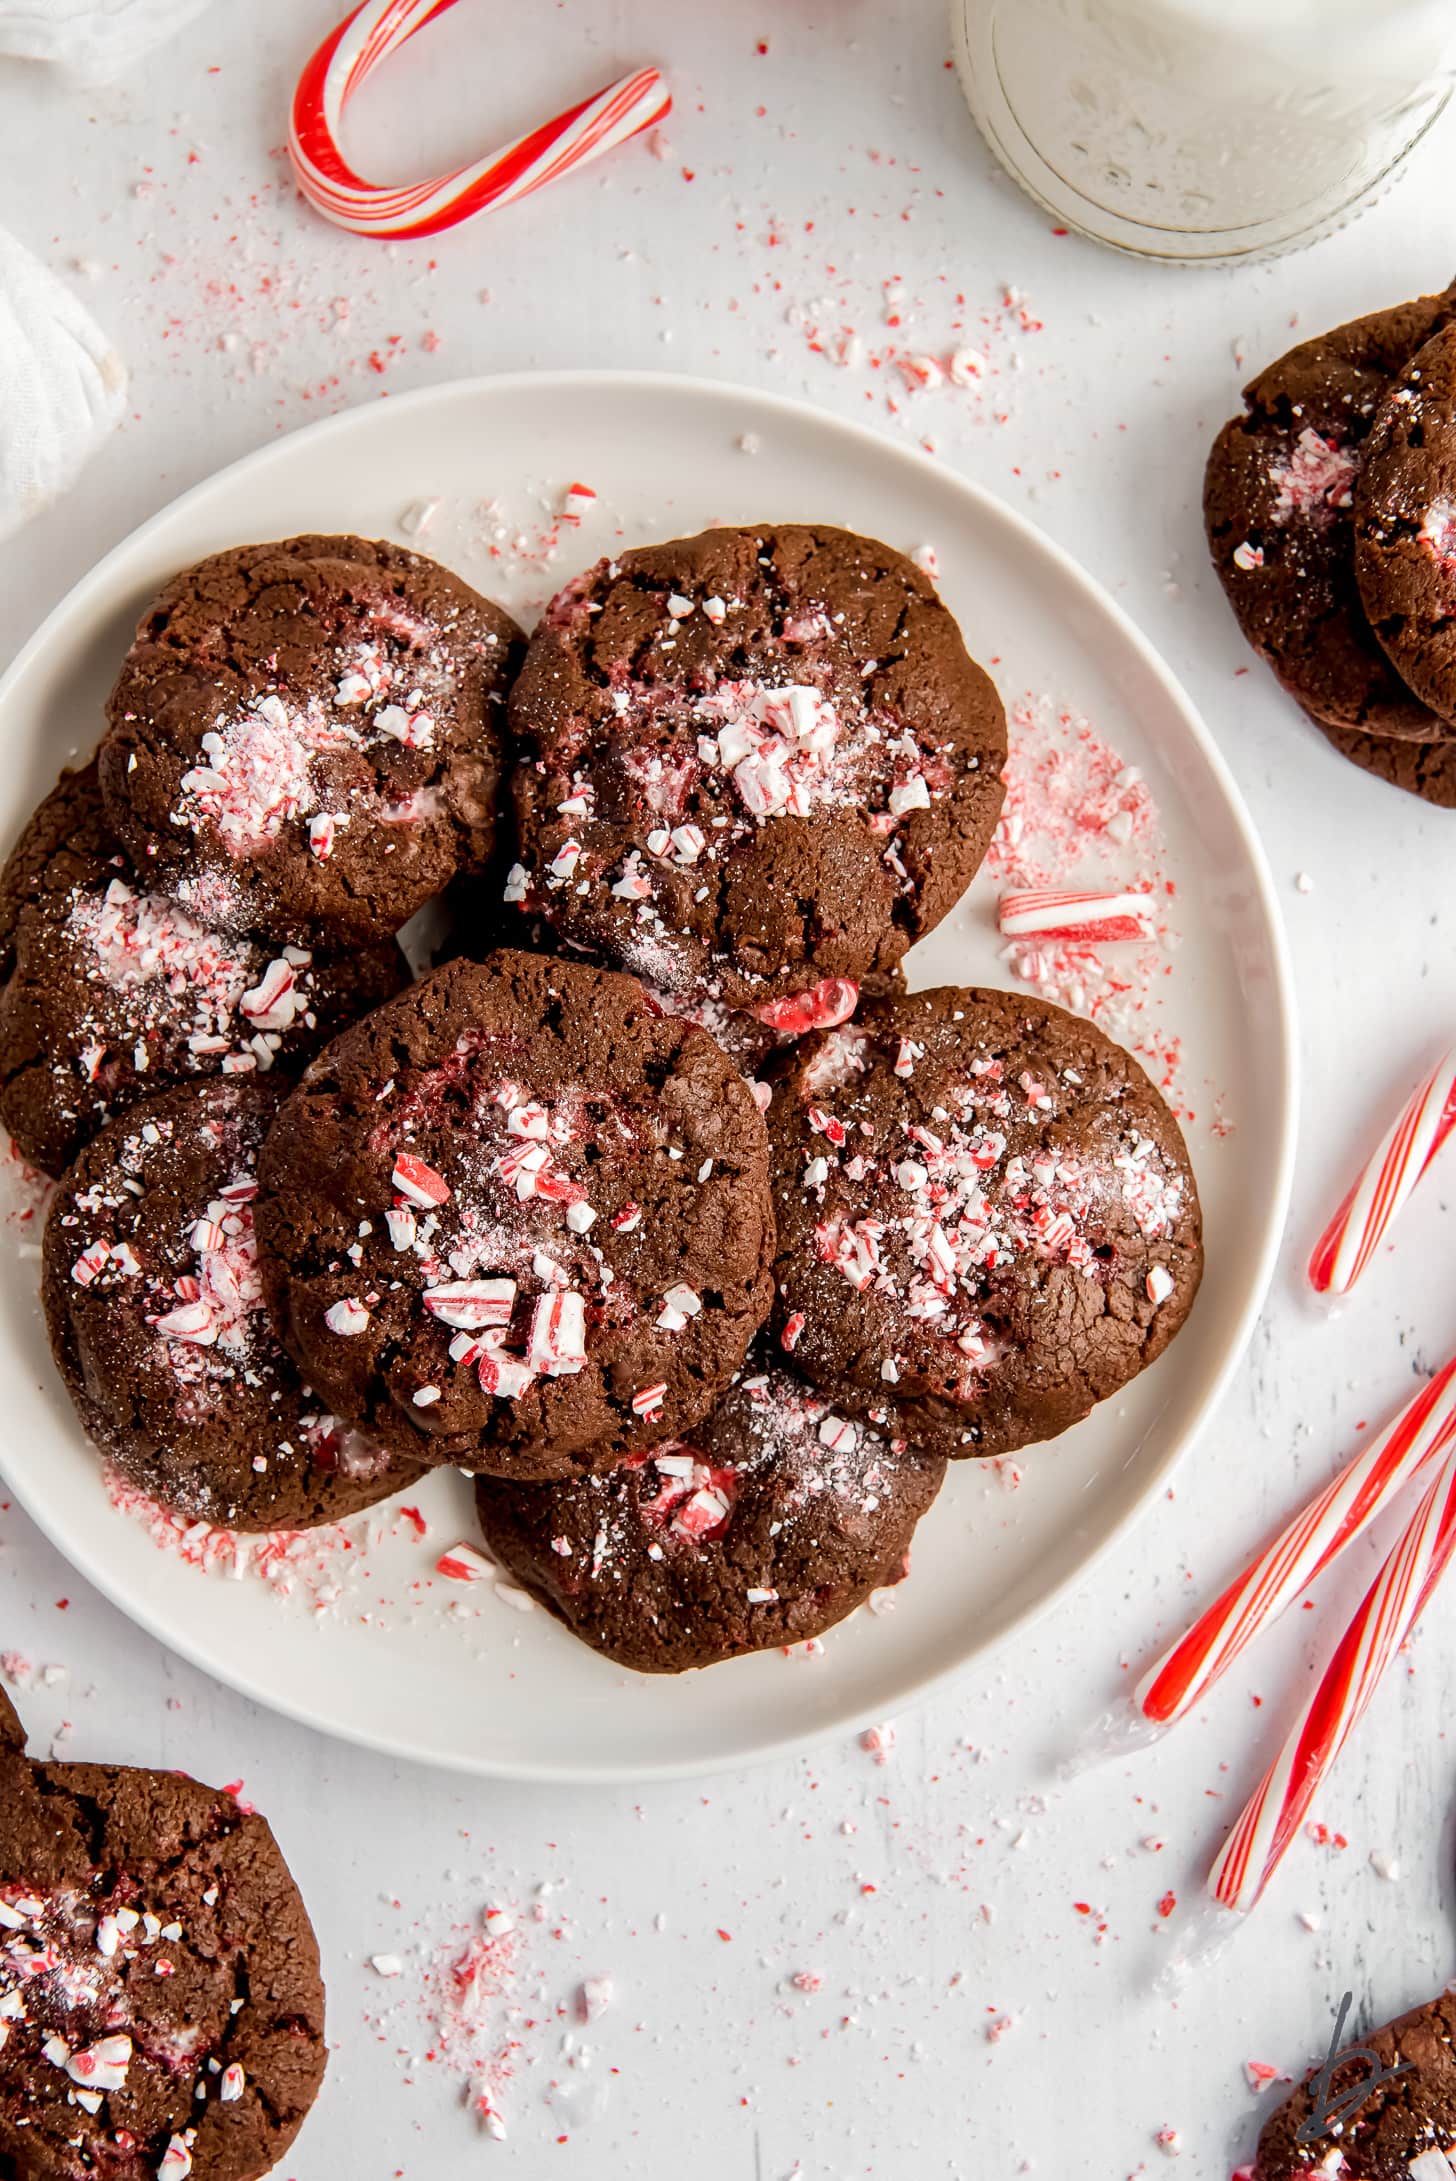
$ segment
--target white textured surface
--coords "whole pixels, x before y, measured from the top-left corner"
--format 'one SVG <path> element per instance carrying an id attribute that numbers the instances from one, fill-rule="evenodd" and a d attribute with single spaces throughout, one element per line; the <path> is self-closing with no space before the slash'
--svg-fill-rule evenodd
<path id="1" fill-rule="evenodd" d="M 355 144 L 394 174 L 478 145 L 483 101 L 494 138 L 643 58 L 673 66 L 680 100 L 661 162 L 643 145 L 492 223 L 397 252 L 335 234 L 292 205 L 276 158 L 288 81 L 332 9 L 303 1 L 206 15 L 139 79 L 79 98 L 21 68 L 0 73 L 14 229 L 55 266 L 95 265 L 86 295 L 132 369 L 132 416 L 68 500 L 0 551 L 0 629 L 7 653 L 105 546 L 216 464 L 325 409 L 467 371 L 581 363 L 658 364 L 762 384 L 934 438 L 943 456 L 1029 512 L 1107 581 L 1189 685 L 1243 782 L 1285 895 L 1305 1014 L 1305 1128 L 1283 1273 L 1243 1374 L 1173 1489 L 1100 1576 L 994 1667 L 905 1721 L 883 1767 L 854 1745 L 709 1784 L 602 1793 L 476 1786 L 352 1753 L 253 1711 L 173 1661 L 98 1602 L 13 1512 L 0 1515 L 0 1642 L 70 1674 L 23 1697 L 38 1746 L 67 1718 L 72 1752 L 243 1778 L 278 1829 L 320 1926 L 337 2048 L 327 2090 L 285 2175 L 436 2176 L 504 2159 L 518 2175 L 695 2172 L 765 2181 L 862 2174 L 1120 2176 L 1163 2168 L 1158 2130 L 1178 2130 L 1183 2172 L 1216 2177 L 1249 2147 L 1258 2117 L 1243 2062 L 1300 2072 L 1321 2051 L 1345 1987 L 1366 2025 L 1432 1993 L 1454 1969 L 1441 1652 L 1456 1630 L 1456 1593 L 1441 1600 L 1315 1813 L 1349 1848 L 1297 1844 L 1252 1930 L 1172 2007 L 1147 1981 L 1171 1937 L 1159 1897 L 1192 1898 L 1212 1847 L 1272 1747 L 1285 1695 L 1331 1643 L 1382 1539 L 1249 1660 L 1176 1740 L 1064 1789 L 1052 1767 L 1066 1741 L 1334 1461 L 1360 1421 L 1392 1408 L 1456 1329 L 1443 1169 L 1404 1214 L 1396 1246 L 1334 1323 L 1303 1304 L 1295 1275 L 1312 1231 L 1386 1112 L 1451 1033 L 1450 815 L 1426 811 L 1335 762 L 1252 670 L 1204 563 L 1196 508 L 1203 449 L 1240 383 L 1233 338 L 1254 366 L 1304 330 L 1444 281 L 1449 126 L 1381 207 L 1311 255 L 1241 272 L 1184 276 L 1121 262 L 1059 237 L 990 172 L 957 100 L 935 5 L 635 6 L 534 10 L 528 52 L 487 7 L 465 5 L 360 97 Z M 413 1989 L 411 1943 L 552 1880 L 548 1921 L 522 1923 L 522 2054 L 503 2099 L 511 2143 L 479 2142 L 443 2069 L 400 2062 L 427 2045 L 411 2028 L 376 2044 L 363 2009 Z M 790 305 L 883 343 L 882 281 L 896 275 L 919 303 L 909 346 L 946 349 L 957 293 L 996 378 L 988 395 L 933 392 L 887 416 L 882 373 L 813 353 Z M 611 1976 L 613 2004 L 585 2030 L 561 2017 L 584 1974 Z M 1045 330 L 974 330 L 1008 280 Z M 382 1981 L 369 1956 L 403 1954 L 406 1978 Z M 586 2070 L 561 2055 L 564 2030 L 591 2049 Z M 798 1970 L 821 1973 L 817 1994 L 785 1988 Z"/>

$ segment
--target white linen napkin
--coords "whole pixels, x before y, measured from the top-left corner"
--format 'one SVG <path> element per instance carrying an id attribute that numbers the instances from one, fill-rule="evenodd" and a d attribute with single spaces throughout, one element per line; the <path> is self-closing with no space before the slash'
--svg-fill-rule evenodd
<path id="1" fill-rule="evenodd" d="M 81 84 L 104 82 L 130 68 L 140 57 L 199 13 L 208 0 L 27 0 L 0 0 L 0 55 L 53 64 Z"/>
<path id="2" fill-rule="evenodd" d="M 97 324 L 67 287 L 11 235 L 0 229 L 0 536 L 7 535 L 69 488 L 87 459 L 120 418 L 125 398 L 126 369 Z"/>

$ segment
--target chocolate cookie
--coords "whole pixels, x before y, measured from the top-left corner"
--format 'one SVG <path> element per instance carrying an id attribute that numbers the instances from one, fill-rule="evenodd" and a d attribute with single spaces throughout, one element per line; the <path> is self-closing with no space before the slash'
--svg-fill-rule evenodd
<path id="1" fill-rule="evenodd" d="M 1358 2048 L 1326 2079 L 1323 2113 L 1335 2108 L 1328 2128 L 1318 2128 L 1310 2078 L 1263 2125 L 1254 2167 L 1242 2170 L 1250 2181 L 1305 2181 L 1305 2177 L 1338 2176 L 1340 2181 L 1447 2181 L 1456 2167 L 1456 1995 L 1448 1991 L 1358 2041 Z M 1402 2068 L 1360 2102 L 1355 2094 L 1373 2073 L 1362 2053 L 1373 2053 L 1381 2068 Z M 1311 2133 L 1301 2142 L 1297 2132 L 1306 2125 Z"/>
<path id="2" fill-rule="evenodd" d="M 607 1466 L 696 1424 L 727 1386 L 768 1310 L 773 1237 L 764 1124 L 748 1086 L 706 1032 L 657 1012 L 633 979 L 541 956 L 501 951 L 482 964 L 455 961 L 349 1030 L 314 1063 L 281 1111 L 260 1163 L 259 1230 L 285 1336 L 298 1364 L 332 1409 L 384 1443 L 428 1460 L 521 1479 L 552 1479 Z"/>
<path id="3" fill-rule="evenodd" d="M 516 1577 L 582 1640 L 620 1663 L 644 1672 L 677 1672 L 820 1634 L 905 1572 L 913 1529 L 940 1489 L 945 1465 L 842 1415 L 773 1359 L 759 1344 L 717 1408 L 690 1435 L 634 1456 L 619 1469 L 561 1484 L 520 1487 L 485 1478 L 476 1481 L 477 1508 L 487 1544 Z"/>
<path id="4" fill-rule="evenodd" d="M 22 1727 L 0 1692 L 0 2164 L 7 2181 L 184 2181 L 259 2181 L 287 2151 L 314 2101 L 325 2068 L 324 2001 L 317 1945 L 302 1901 L 268 1825 L 225 1794 L 171 1771 L 27 1760 Z"/>
<path id="5" fill-rule="evenodd" d="M 1456 808 L 1456 738 L 1426 742 L 1388 736 L 1364 735 L 1332 727 L 1317 719 L 1311 719 L 1333 748 L 1361 769 L 1439 808 Z"/>
<path id="6" fill-rule="evenodd" d="M 1456 721 L 1456 323 L 1445 326 L 1417 352 L 1379 410 L 1365 448 L 1355 497 L 1356 567 L 1362 602 L 1381 642 L 1411 689 L 1444 722 Z"/>
<path id="7" fill-rule="evenodd" d="M 257 1155 L 287 1086 L 246 1077 L 185 1088 L 135 1106 L 86 1145 L 52 1200 L 45 1229 L 43 1295 L 53 1354 L 85 1428 L 102 1453 L 142 1490 L 180 1513 L 234 1530 L 306 1529 L 353 1514 L 413 1482 L 420 1472 L 329 1415 L 306 1388 L 280 1346 L 264 1301 L 253 1226 Z"/>
<path id="8" fill-rule="evenodd" d="M 885 973 L 953 907 L 981 862 L 1001 808 L 1006 740 L 1003 706 L 926 577 L 891 548 L 834 528 L 721 528 L 603 562 L 560 592 L 533 638 L 509 708 L 521 755 L 513 780 L 522 857 L 507 891 L 548 916 L 560 935 L 667 989 L 693 995 L 713 986 L 724 1005 L 748 1009 L 831 979 Z"/>
<path id="9" fill-rule="evenodd" d="M 28 823 L 0 878 L 0 902 L 13 916 L 4 939 L 12 969 L 0 997 L 0 1117 L 25 1157 L 55 1176 L 105 1121 L 140 1098 L 196 1078 L 274 1069 L 293 1075 L 333 1032 L 408 982 L 405 960 L 392 940 L 333 957 L 208 928 L 180 904 L 144 886 L 116 848 L 101 807 L 94 764 L 65 775 Z"/>
<path id="10" fill-rule="evenodd" d="M 391 934 L 459 871 L 484 867 L 491 847 L 502 768 L 504 696 L 519 659 L 519 632 L 508 616 L 436 563 L 390 544 L 347 537 L 302 537 L 218 553 L 175 576 L 143 619 L 110 700 L 99 770 L 108 813 L 123 847 L 210 926 L 337 943 Z"/>
<path id="11" fill-rule="evenodd" d="M 1245 389 L 1245 413 L 1224 426 L 1213 445 L 1205 475 L 1204 514 L 1214 564 L 1243 633 L 1300 703 L 1326 723 L 1370 733 L 1434 740 L 1443 728 L 1405 684 L 1370 627 L 1356 583 L 1352 505 L 1366 438 L 1395 377 L 1437 328 L 1456 320 L 1456 283 L 1446 291 L 1361 318 L 1299 344 L 1253 379 Z"/>
<path id="12" fill-rule="evenodd" d="M 920 1449 L 948 1455 L 995 1455 L 1064 1431 L 1155 1359 L 1184 1321 L 1201 1277 L 1200 1217 L 1194 1181 L 1176 1120 L 1138 1065 L 1089 1023 L 1036 999 L 992 991 L 945 988 L 866 1005 L 852 1025 L 805 1038 L 791 1056 L 768 1109 L 778 1241 L 774 1329 L 796 1367 L 837 1402 L 901 1430 Z"/>

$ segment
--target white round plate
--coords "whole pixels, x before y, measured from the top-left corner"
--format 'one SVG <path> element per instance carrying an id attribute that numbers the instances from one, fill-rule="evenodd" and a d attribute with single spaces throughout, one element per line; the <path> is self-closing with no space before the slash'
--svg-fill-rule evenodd
<path id="1" fill-rule="evenodd" d="M 441 1473 L 407 1498 L 429 1526 L 385 1520 L 362 1550 L 337 1557 L 339 1597 L 322 1605 L 316 1580 L 287 1595 L 254 1575 L 236 1581 L 188 1564 L 112 1503 L 50 1363 L 38 1306 L 33 1241 L 0 1253 L 0 1358 L 8 1406 L 2 1464 L 18 1500 L 80 1572 L 164 1643 L 253 1698 L 323 1729 L 399 1755 L 481 1773 L 582 1781 L 700 1771 L 791 1748 L 850 1723 L 885 1716 L 1002 1640 L 1110 1548 L 1198 1430 L 1242 1351 L 1269 1276 L 1287 1202 L 1296 1090 L 1291 996 L 1282 934 L 1260 849 L 1226 767 L 1187 699 L 1123 614 L 1079 568 L 1017 516 L 921 454 L 797 404 L 716 384 L 645 374 L 563 374 L 463 381 L 357 409 L 262 450 L 188 493 L 111 553 L 53 614 L 0 683 L 0 732 L 6 748 L 0 841 L 9 842 L 68 754 L 87 751 L 136 615 L 176 567 L 229 544 L 311 530 L 402 536 L 401 516 L 438 500 L 419 543 L 529 620 L 558 583 L 605 551 L 722 521 L 811 520 L 844 524 L 907 550 L 934 543 L 942 593 L 1009 701 L 1033 689 L 1083 713 L 1146 778 L 1159 806 L 1185 943 L 1173 958 L 1165 1007 L 1201 1117 L 1189 1136 L 1205 1209 L 1208 1271 L 1190 1323 L 1157 1366 L 1053 1446 L 1029 1453 L 1019 1490 L 975 1462 L 954 1465 L 890 1613 L 861 1612 L 827 1638 L 821 1655 L 769 1653 L 677 1679 L 627 1674 L 575 1642 L 542 1611 L 521 1612 L 488 1581 L 462 1587 L 434 1575 L 439 1553 L 473 1531 L 467 1482 Z M 985 873 L 955 915 L 910 957 L 913 983 L 1007 982 Z M 595 505 L 543 560 L 568 483 L 594 487 Z M 1232 1130 L 1209 1129 L 1215 1091 Z"/>

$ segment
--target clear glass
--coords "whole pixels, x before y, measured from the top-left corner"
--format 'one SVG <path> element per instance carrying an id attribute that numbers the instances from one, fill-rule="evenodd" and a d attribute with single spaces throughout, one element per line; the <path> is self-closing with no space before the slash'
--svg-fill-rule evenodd
<path id="1" fill-rule="evenodd" d="M 973 115 L 992 150 L 1013 177 L 1059 221 L 1113 247 L 1172 260 L 1213 262 L 1266 255 L 1304 245 L 1348 220 L 1387 182 L 1448 101 L 1456 9 L 1449 0 L 951 0 L 951 26 L 961 81 Z"/>

